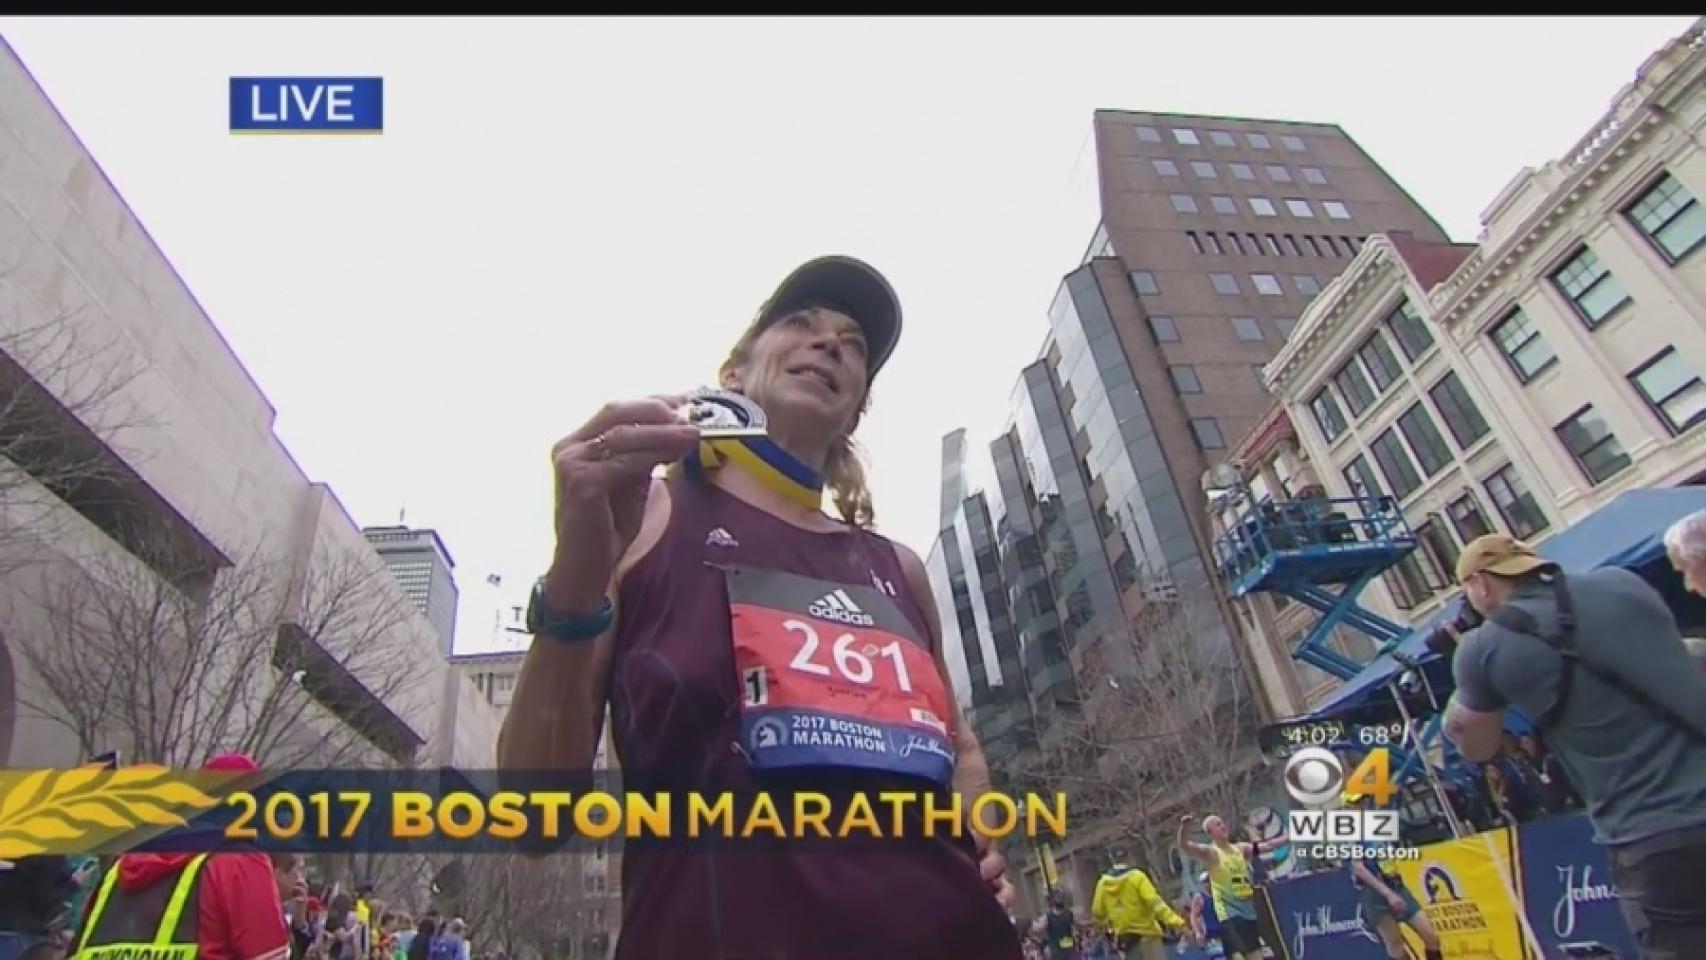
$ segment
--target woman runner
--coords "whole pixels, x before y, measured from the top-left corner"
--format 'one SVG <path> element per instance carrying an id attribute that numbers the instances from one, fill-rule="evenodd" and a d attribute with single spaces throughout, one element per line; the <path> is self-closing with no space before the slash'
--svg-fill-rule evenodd
<path id="1" fill-rule="evenodd" d="M 969 798 L 989 788 L 986 762 L 946 683 L 940 628 L 924 567 L 915 553 L 871 531 L 872 507 L 852 442 L 874 376 L 890 356 L 901 328 L 899 304 L 885 279 L 862 262 L 832 256 L 807 263 L 783 281 L 721 365 L 719 387 L 761 408 L 765 436 L 708 438 L 682 419 L 683 395 L 610 404 L 554 447 L 557 551 L 528 611 L 532 643 L 500 740 L 499 764 L 509 771 L 588 770 L 608 705 L 626 790 L 770 793 L 786 811 L 788 791 L 825 792 L 838 809 L 853 792 L 923 791 Z M 618 960 L 686 955 L 711 960 L 1019 960 L 1021 945 L 1003 906 L 1013 901 L 1001 858 L 983 840 L 941 829 L 924 838 L 919 804 L 911 804 L 905 840 L 626 841 Z M 821 509 L 825 488 L 833 495 L 841 520 Z M 652 475 L 663 464 L 674 464 L 665 480 Z"/>

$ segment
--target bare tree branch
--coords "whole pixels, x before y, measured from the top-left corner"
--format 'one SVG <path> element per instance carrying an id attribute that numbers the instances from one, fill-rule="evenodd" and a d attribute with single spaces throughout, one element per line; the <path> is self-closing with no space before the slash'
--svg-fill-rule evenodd
<path id="1" fill-rule="evenodd" d="M 1157 880 L 1175 875 L 1170 857 L 1179 815 L 1218 813 L 1232 823 L 1249 800 L 1261 765 L 1255 737 L 1255 706 L 1211 595 L 1187 592 L 1149 605 L 1126 638 L 1107 638 L 1085 651 L 1079 675 L 1088 679 L 1081 684 L 1082 715 L 1058 721 L 1049 746 L 1011 773 L 1023 789 L 1062 790 L 1068 794 L 1076 823 L 1110 829 Z"/>
<path id="2" fill-rule="evenodd" d="M 606 928 L 603 912 L 616 910 L 615 901 L 588 881 L 593 877 L 602 877 L 606 862 L 585 850 L 534 857 L 517 854 L 491 854 L 462 857 L 461 889 L 452 902 L 486 949 L 499 945 L 510 958 L 536 957 L 540 960 L 584 960 L 605 956 L 601 938 Z"/>
<path id="3" fill-rule="evenodd" d="M 29 622 L 12 630 L 39 681 L 39 688 L 19 691 L 22 705 L 74 733 L 85 755 L 115 748 L 140 761 L 197 767 L 219 752 L 238 750 L 273 768 L 338 766 L 375 751 L 363 737 L 381 704 L 401 702 L 427 675 L 408 634 L 411 607 L 381 566 L 328 546 L 300 571 L 282 558 L 259 549 L 205 581 L 173 575 L 172 557 L 156 557 L 148 564 L 118 552 L 46 569 L 27 600 Z"/>
<path id="4" fill-rule="evenodd" d="M 39 559 L 28 545 L 63 542 L 64 504 L 80 499 L 103 500 L 107 487 L 124 479 L 125 466 L 112 452 L 126 433 L 153 422 L 132 402 L 129 388 L 141 372 L 133 344 L 121 334 L 97 336 L 77 311 L 41 307 L 7 264 L 0 264 L 0 462 L 6 465 L 0 472 L 0 574 L 26 566 Z"/>

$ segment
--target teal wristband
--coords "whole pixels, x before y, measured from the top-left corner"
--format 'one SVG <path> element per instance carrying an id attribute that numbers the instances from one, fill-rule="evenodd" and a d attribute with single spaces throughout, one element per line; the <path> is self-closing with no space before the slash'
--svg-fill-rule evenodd
<path id="1" fill-rule="evenodd" d="M 564 643 L 577 643 L 595 638 L 608 630 L 614 619 L 614 605 L 607 595 L 599 611 L 595 614 L 580 616 L 559 615 L 550 609 L 545 599 L 543 585 L 535 584 L 527 611 L 526 626 L 529 632 L 535 635 L 545 635 Z"/>

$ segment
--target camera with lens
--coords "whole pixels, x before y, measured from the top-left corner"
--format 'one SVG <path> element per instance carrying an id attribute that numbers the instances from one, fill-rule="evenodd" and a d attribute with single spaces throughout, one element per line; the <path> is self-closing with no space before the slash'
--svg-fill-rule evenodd
<path id="1" fill-rule="evenodd" d="M 1434 627 L 1428 634 L 1424 642 L 1429 650 L 1439 656 L 1449 658 L 1455 653 L 1459 637 L 1484 623 L 1484 617 L 1470 605 L 1465 602 L 1448 622 Z"/>

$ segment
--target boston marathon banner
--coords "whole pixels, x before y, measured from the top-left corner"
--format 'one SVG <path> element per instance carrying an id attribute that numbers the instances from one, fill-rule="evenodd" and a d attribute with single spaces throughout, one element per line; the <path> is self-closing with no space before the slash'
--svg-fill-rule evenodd
<path id="1" fill-rule="evenodd" d="M 1483 960 L 1522 960 L 1527 954 L 1518 908 L 1511 895 L 1515 887 L 1515 837 L 1509 827 L 1422 847 L 1420 858 L 1397 862 L 1397 869 L 1440 937 L 1446 957 Z M 1421 942 L 1406 930 L 1407 941 L 1419 956 Z"/>
<path id="2" fill-rule="evenodd" d="M 1532 822 L 1520 827 L 1519 838 L 1523 900 L 1530 925 L 1548 957 L 1558 956 L 1561 943 L 1602 943 L 1625 957 L 1639 957 L 1637 946 L 1623 919 L 1605 850 L 1594 843 L 1592 825 L 1584 814 L 1575 814 Z"/>

